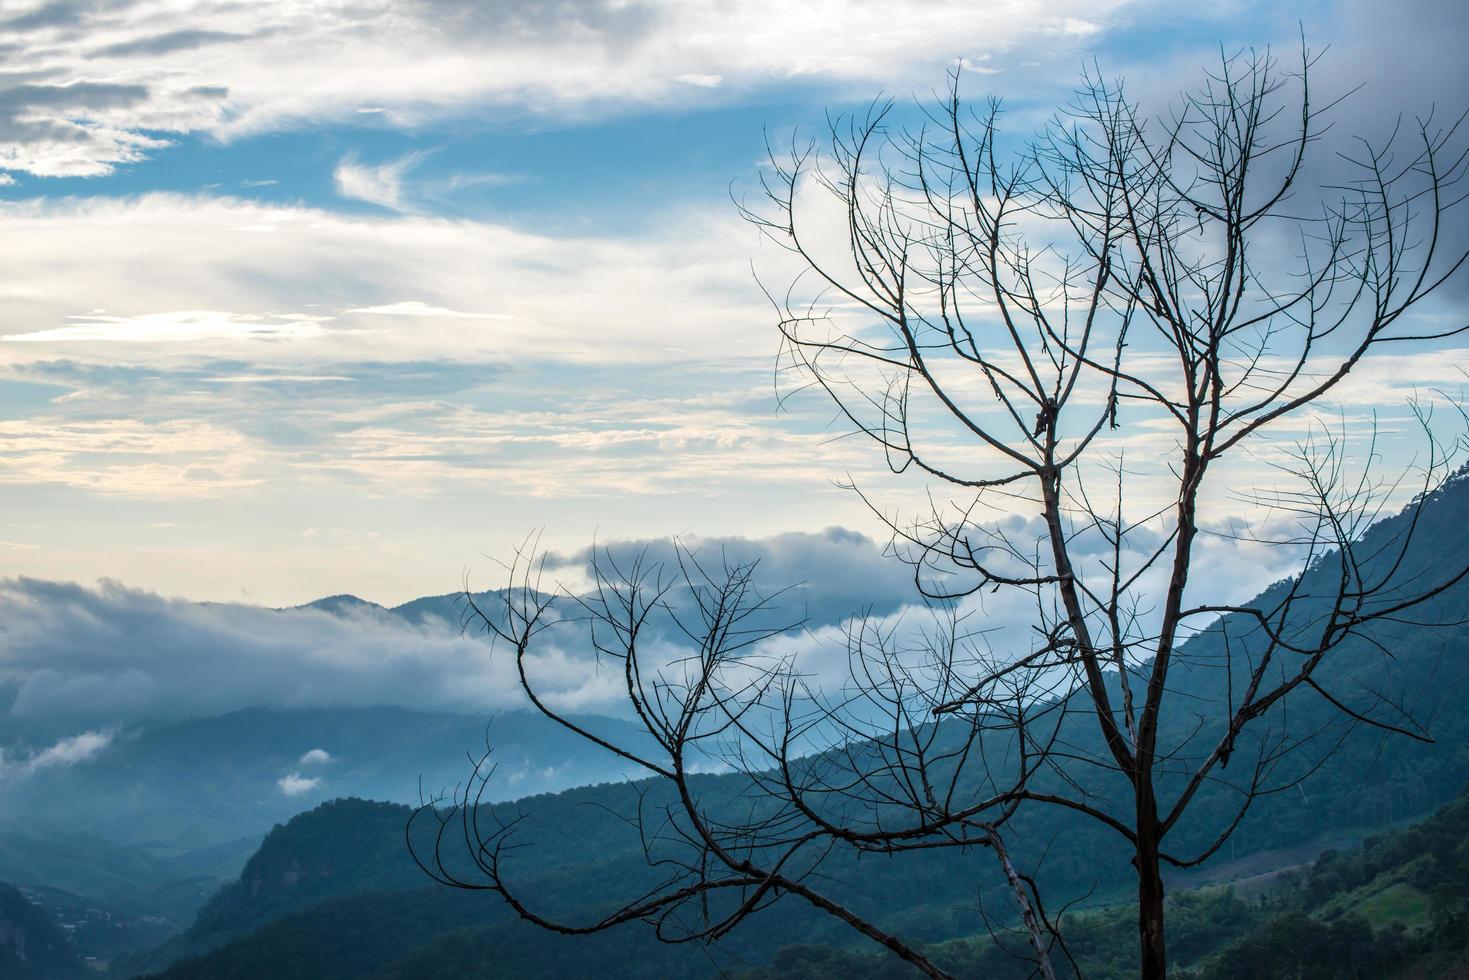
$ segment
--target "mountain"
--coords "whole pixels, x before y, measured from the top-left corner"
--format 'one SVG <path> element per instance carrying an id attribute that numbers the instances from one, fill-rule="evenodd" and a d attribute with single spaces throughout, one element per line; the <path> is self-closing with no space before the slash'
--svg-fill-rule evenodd
<path id="1" fill-rule="evenodd" d="M 63 932 L 39 905 L 33 903 L 17 889 L 7 884 L 0 884 L 0 976 L 10 980 L 67 980 L 84 976 L 87 972 L 84 963 L 75 953 Z"/>
<path id="2" fill-rule="evenodd" d="M 446 932 L 494 923 L 502 935 L 514 936 L 513 946 L 525 954 L 556 949 L 551 936 L 517 918 L 495 895 L 459 891 L 432 884 L 412 860 L 403 842 L 411 807 L 358 800 L 336 800 L 301 815 L 268 835 L 237 881 L 218 892 L 201 911 L 191 929 L 152 953 L 124 958 L 113 964 L 113 976 L 128 976 L 176 963 L 162 975 L 171 978 L 279 977 L 348 978 L 362 977 Z M 548 805 L 558 823 L 578 823 L 578 831 L 526 887 L 540 898 L 573 897 L 567 904 L 596 904 L 613 886 L 649 877 L 639 851 L 620 839 L 614 816 L 595 802 L 620 796 L 626 787 L 605 786 L 526 802 Z M 632 941 L 662 971 L 670 959 L 655 939 L 627 931 L 616 942 Z M 518 807 L 506 804 L 501 815 L 510 816 Z M 707 958 L 695 954 L 698 969 L 707 965 Z M 585 947 L 574 947 L 571 955 L 582 958 Z M 605 953 L 606 941 L 594 945 Z"/>
<path id="3" fill-rule="evenodd" d="M 443 976 L 450 967 L 520 976 L 563 975 L 592 971 L 609 976 L 695 976 L 772 961 L 782 948 L 804 940 L 839 950 L 856 942 L 846 928 L 794 901 L 753 917 L 727 942 L 688 960 L 689 946 L 660 946 L 636 925 L 593 939 L 557 936 L 512 920 L 490 901 L 480 925 L 464 926 L 467 906 L 424 886 L 407 861 L 401 823 L 407 811 L 384 811 L 374 821 L 349 807 L 318 809 L 284 826 L 269 850 L 272 874 L 246 879 L 220 896 L 233 937 L 202 928 L 192 935 L 211 951 L 173 967 L 170 978 L 230 976 L 246 962 L 258 970 L 311 948 L 314 967 L 323 978 L 361 976 L 371 966 L 394 978 Z M 1433 721 L 1437 741 L 1427 745 L 1364 726 L 1351 733 L 1295 791 L 1262 798 L 1242 822 L 1231 846 L 1195 872 L 1171 876 L 1175 892 L 1276 857 L 1291 864 L 1442 804 L 1469 780 L 1469 708 L 1454 693 L 1469 688 L 1469 628 L 1461 624 L 1465 596 L 1455 591 L 1416 611 L 1415 620 L 1458 624 L 1431 630 L 1407 623 L 1388 622 L 1370 639 L 1351 641 L 1334 652 L 1317 679 L 1337 691 L 1378 688 Z M 486 818 L 527 818 L 518 826 L 516 875 L 527 893 L 559 915 L 590 917 L 656 883 L 637 836 L 621 818 L 640 806 L 653 814 L 669 803 L 664 786 L 642 783 L 580 788 L 486 810 Z M 837 852 L 822 865 L 824 881 L 839 900 L 922 943 L 941 944 L 981 932 L 978 907 L 1005 915 L 1009 896 L 986 856 L 927 852 L 896 861 Z M 1020 864 L 1034 870 L 1053 908 L 1073 899 L 1098 904 L 1127 899 L 1131 880 L 1127 853 L 1110 834 L 1059 809 L 1028 809 L 1010 850 Z M 1469 555 L 1469 483 L 1461 479 L 1422 503 L 1417 543 L 1403 567 L 1410 576 L 1426 576 Z M 1249 651 L 1248 627 L 1227 617 L 1186 645 L 1190 666 L 1180 666 L 1170 682 L 1188 704 L 1217 697 L 1237 682 L 1238 665 L 1220 655 L 1221 635 L 1228 630 L 1242 661 Z M 1335 713 L 1332 705 L 1304 689 L 1287 699 L 1282 737 L 1316 740 Z M 1201 816 L 1225 812 L 1226 790 L 1211 786 L 1200 795 L 1199 815 L 1178 825 L 1179 847 L 1206 843 L 1218 829 Z M 751 806 L 745 777 L 709 774 L 695 784 L 713 809 Z M 1211 736 L 1211 726 L 1184 710 L 1164 719 L 1164 743 Z M 1401 515 L 1373 527 L 1362 543 L 1363 554 L 1375 554 L 1408 520 Z M 1235 905 L 1203 903 L 1201 917 L 1230 918 L 1242 930 L 1251 925 Z M 370 964 L 359 954 L 371 937 L 394 937 Z M 332 840 L 355 839 L 346 872 Z M 385 878 L 355 881 L 357 867 L 394 870 Z M 1081 724 L 1065 736 L 1084 750 L 1092 729 Z M 1325 574 L 1319 565 L 1307 574 L 1304 592 L 1321 595 L 1310 576 Z M 1308 754 L 1292 764 L 1307 768 L 1322 760 Z M 1103 927 L 1092 945 L 1109 949 Z M 1127 974 L 1130 937 L 1118 969 Z M 1335 747 L 1339 729 L 1321 747 Z M 1218 950 L 1195 949 L 1195 959 Z M 1302 615 L 1317 615 L 1309 600 Z"/>
<path id="4" fill-rule="evenodd" d="M 361 614 L 367 612 L 387 612 L 386 608 L 380 605 L 349 594 L 339 594 L 318 599 L 289 609 L 314 609 L 338 616 Z"/>
<path id="5" fill-rule="evenodd" d="M 369 614 L 387 614 L 415 626 L 442 626 L 454 629 L 472 628 L 471 616 L 474 610 L 462 592 L 416 598 L 390 608 L 349 594 L 340 594 L 321 598 L 290 609 L 312 609 L 329 613 L 336 616 L 348 616 Z M 494 592 L 474 593 L 473 598 L 480 608 L 488 613 L 493 613 L 499 606 Z"/>
<path id="6" fill-rule="evenodd" d="M 210 903 L 191 936 L 200 952 L 158 975 L 169 980 L 224 980 L 262 976 L 324 980 L 427 980 L 448 975 L 535 980 L 592 975 L 626 978 L 701 977 L 732 971 L 747 979 L 897 980 L 912 975 L 902 962 L 851 946 L 843 932 L 822 928 L 828 921 L 795 904 L 752 921 L 738 941 L 720 949 L 663 945 L 639 924 L 590 937 L 561 937 L 521 921 L 493 895 L 458 892 L 425 884 L 404 853 L 382 845 L 403 829 L 408 809 L 362 801 L 338 801 L 301 816 L 272 834 L 241 880 Z M 1179 892 L 1170 899 L 1170 941 L 1178 966 L 1208 980 L 1235 980 L 1266 975 L 1314 980 L 1340 976 L 1343 961 L 1407 970 L 1423 962 L 1436 968 L 1410 976 L 1447 977 L 1462 960 L 1469 929 L 1463 887 L 1469 876 L 1469 795 L 1469 791 L 1423 824 L 1366 839 L 1364 847 L 1326 851 L 1312 864 L 1278 852 L 1269 871 L 1232 884 Z M 605 845 L 608 827 L 588 826 L 590 841 L 564 838 L 570 853 L 520 883 L 538 901 L 595 909 L 595 897 L 642 880 L 641 854 Z M 1119 980 L 1135 975 L 1132 908 L 1123 906 L 1069 914 L 1067 943 L 1088 977 Z M 932 943 L 927 952 L 962 976 L 1025 978 L 1031 970 L 970 922 L 959 938 Z M 918 886 L 928 897 L 903 897 L 906 913 L 946 918 L 957 893 L 920 869 Z M 569 792 L 546 800 L 560 819 L 593 801 Z M 1315 963 L 1325 972 L 1273 972 L 1257 965 L 1266 954 L 1277 963 Z M 878 889 L 890 882 L 869 874 L 868 886 Z M 827 946 L 800 941 L 823 937 Z"/>
<path id="7" fill-rule="evenodd" d="M 28 900 L 42 909 L 66 934 L 74 951 L 95 969 L 102 969 L 117 956 L 144 949 L 154 948 L 174 937 L 181 929 L 177 922 L 160 915 L 134 912 L 122 907 L 53 888 L 26 886 L 18 888 Z"/>
<path id="8" fill-rule="evenodd" d="M 411 808 L 401 805 L 349 799 L 328 802 L 271 831 L 245 865 L 238 878 L 215 893 L 203 907 L 188 930 L 151 953 L 122 958 L 113 971 L 127 975 L 207 952 L 289 913 L 330 898 L 361 893 L 423 890 L 427 881 L 402 847 L 383 847 L 385 840 L 401 841 Z"/>
<path id="9" fill-rule="evenodd" d="M 477 938 L 487 927 L 492 933 L 498 966 L 487 975 L 554 978 L 595 974 L 615 962 L 627 966 L 617 976 L 701 977 L 709 970 L 710 956 L 697 948 L 664 946 L 644 930 L 632 929 L 570 945 L 519 918 L 495 895 L 453 890 L 430 883 L 402 845 L 410 808 L 358 800 L 327 802 L 270 833 L 237 882 L 219 892 L 200 913 L 194 927 L 151 954 L 128 957 L 113 963 L 112 976 L 125 977 L 174 963 L 158 975 L 173 980 L 223 980 L 264 976 L 318 980 L 356 980 L 458 930 Z M 623 795 L 627 787 L 607 786 L 527 801 L 526 805 L 547 806 L 558 826 L 577 825 L 577 833 L 523 884 L 536 901 L 558 902 L 574 913 L 590 914 L 614 888 L 651 879 L 640 850 L 617 832 L 621 822 L 603 804 Z M 519 808 L 506 804 L 500 815 L 511 816 Z M 646 974 L 632 969 L 646 963 Z"/>

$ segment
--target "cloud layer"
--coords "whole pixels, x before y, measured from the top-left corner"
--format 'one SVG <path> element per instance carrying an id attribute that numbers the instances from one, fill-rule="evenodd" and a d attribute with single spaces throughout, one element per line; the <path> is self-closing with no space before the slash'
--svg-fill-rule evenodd
<path id="1" fill-rule="evenodd" d="M 673 2 L 593 0 L 500 0 L 470 5 L 444 0 L 328 0 L 281 0 L 265 5 L 209 0 L 34 0 L 7 6 L 0 30 L 8 68 L 0 83 L 0 166 L 41 175 L 98 175 L 139 159 L 167 142 L 160 134 L 203 132 L 222 137 L 325 121 L 380 120 L 403 125 L 495 107 L 572 116 L 615 108 L 677 105 L 770 84 L 856 84 L 866 91 L 925 80 L 931 63 L 1004 54 L 1025 41 L 1059 52 L 1099 31 L 1121 2 L 1006 0 L 984 4 L 948 0 L 878 4 L 839 0 L 793 5 L 767 0 Z"/>
<path id="2" fill-rule="evenodd" d="M 0 580 L 0 616 L 8 625 L 0 637 L 0 684 L 14 695 L 7 713 L 15 720 L 101 726 L 140 718 L 209 715 L 251 706 L 396 706 L 481 712 L 523 705 L 508 654 L 438 615 L 407 619 L 372 606 L 277 610 L 241 604 L 197 604 L 103 581 L 96 588 L 30 579 Z M 911 598 L 904 567 L 884 560 L 873 540 L 836 528 L 817 534 L 789 534 L 770 539 L 705 539 L 686 542 L 706 562 L 759 560 L 765 589 L 796 588 L 781 600 L 782 622 L 808 621 L 820 627 L 868 606 L 889 612 Z M 619 708 L 620 677 L 591 661 L 581 631 L 573 626 L 552 636 L 531 668 L 553 703 L 580 710 L 609 711 Z M 101 749 L 105 741 L 59 745 L 32 763 L 45 766 Z M 617 556 L 649 547 L 655 558 L 670 558 L 667 541 L 609 543 Z M 299 758 L 296 774 L 309 781 L 309 770 L 331 762 L 331 754 L 317 747 Z M 554 559 L 553 572 L 575 585 L 585 555 Z"/>
<path id="3" fill-rule="evenodd" d="M 247 706 L 365 706 L 394 702 L 406 706 L 484 711 L 515 705 L 512 664 L 446 622 L 434 621 L 418 627 L 370 610 L 341 616 L 310 609 L 280 611 L 243 605 L 193 604 L 105 582 L 95 590 L 75 585 L 19 579 L 0 584 L 0 606 L 10 625 L 0 643 L 0 674 L 15 695 L 8 712 L 15 719 L 127 719 L 215 714 Z M 552 651 L 540 665 L 549 687 L 567 702 L 587 701 L 602 682 L 565 654 Z"/>
<path id="4" fill-rule="evenodd" d="M 272 206 L 225 198 L 161 194 L 134 199 L 59 200 L 0 205 L 0 255 L 6 261 L 0 291 L 8 315 L 0 332 L 0 362 L 112 343 L 159 343 L 159 354 L 235 353 L 265 364 L 360 356 L 394 361 L 434 354 L 462 360 L 537 357 L 597 362 L 671 358 L 675 346 L 712 360 L 746 353 L 757 336 L 773 351 L 766 309 L 747 264 L 757 236 L 726 207 L 682 211 L 641 239 L 622 235 L 555 236 L 501 223 L 422 217 L 358 217 L 298 206 Z"/>
<path id="5" fill-rule="evenodd" d="M 277 610 L 240 604 L 197 604 L 103 581 L 96 588 L 30 579 L 0 580 L 0 690 L 10 694 L 9 723 L 88 732 L 13 764 L 34 768 L 77 762 L 106 748 L 106 727 L 138 718 L 206 716 L 251 706 L 322 707 L 392 705 L 482 713 L 523 706 L 509 655 L 437 615 L 407 618 L 373 606 L 343 605 Z M 849 616 L 869 614 L 915 638 L 932 625 L 926 613 L 911 606 L 916 598 L 907 566 L 885 557 L 877 543 L 859 534 L 833 527 L 818 534 L 786 534 L 768 538 L 695 538 L 683 542 L 705 566 L 759 560 L 758 586 L 767 593 L 790 589 L 776 599 L 769 625 L 805 624 L 802 629 L 766 642 L 765 651 L 776 658 L 792 655 L 814 684 L 842 684 L 848 669 L 841 625 Z M 570 621 L 546 634 L 528 669 L 548 701 L 564 709 L 619 714 L 624 696 L 620 673 L 591 658 L 583 626 Z M 1223 601 L 1245 600 L 1271 581 L 1293 572 L 1294 554 L 1225 536 L 1204 536 L 1197 565 L 1196 588 Z M 1034 600 L 1007 590 L 999 595 L 977 594 L 961 604 L 970 629 L 983 633 L 999 656 L 1026 649 L 1032 638 Z M 320 748 L 307 751 L 279 784 L 287 796 L 308 792 L 332 757 Z M 644 643 L 646 656 L 670 664 L 682 656 L 687 641 L 667 624 Z M 655 562 L 672 558 L 668 541 L 609 542 L 602 553 L 619 562 L 642 550 Z M 576 588 L 589 554 L 551 556 L 550 574 Z M 1035 522 L 1012 518 L 1004 526 L 1016 540 L 1041 532 Z M 1074 543 L 1080 568 L 1092 561 L 1084 535 Z"/>

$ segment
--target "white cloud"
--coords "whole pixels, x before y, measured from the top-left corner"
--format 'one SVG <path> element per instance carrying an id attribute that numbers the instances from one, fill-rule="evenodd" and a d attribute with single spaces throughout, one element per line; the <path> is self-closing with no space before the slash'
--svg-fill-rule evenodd
<path id="1" fill-rule="evenodd" d="M 75 321 L 75 325 L 0 336 L 0 342 L 23 343 L 71 343 L 91 341 L 125 343 L 179 343 L 212 340 L 291 340 L 322 336 L 322 323 L 331 318 L 299 314 L 270 316 L 212 311 L 177 311 L 126 317 L 118 316 L 74 315 L 66 318 Z"/>
<path id="2" fill-rule="evenodd" d="M 77 356 L 113 361 L 116 354 L 87 354 L 82 347 L 111 340 L 187 348 L 188 355 L 248 356 L 256 367 L 326 360 L 453 358 L 462 362 L 524 357 L 621 363 L 672 358 L 663 348 L 695 349 L 704 358 L 772 355 L 776 346 L 767 305 L 751 277 L 748 261 L 758 237 L 725 206 L 672 213 L 639 238 L 614 235 L 549 235 L 492 223 L 404 215 L 356 216 L 315 209 L 209 197 L 152 195 L 135 199 L 0 203 L 0 295 L 7 294 L 0 362 L 42 358 L 51 344 L 67 343 Z M 269 248 L 242 228 L 274 226 Z M 330 318 L 348 312 L 358 319 L 355 332 Z"/>
<path id="3" fill-rule="evenodd" d="M 104 731 L 86 731 L 74 736 L 66 737 L 38 751 L 26 754 L 19 758 L 8 758 L 4 751 L 0 749 L 0 776 L 19 777 L 49 769 L 66 768 L 95 758 L 108 748 L 112 741 L 112 733 Z"/>
<path id="4" fill-rule="evenodd" d="M 438 618 L 413 623 L 369 608 L 346 616 L 311 608 L 280 610 L 245 605 L 189 603 L 105 582 L 95 589 L 31 579 L 0 580 L 0 611 L 7 628 L 0 636 L 0 680 L 16 686 L 10 713 L 17 718 L 71 719 L 77 726 L 95 729 L 136 718 L 211 715 L 259 704 L 287 707 L 396 705 L 477 713 L 522 706 L 510 657 Z M 615 690 L 584 656 L 552 647 L 537 656 L 531 668 L 555 703 L 566 705 L 608 704 Z M 45 758 L 58 763 L 97 752 L 106 744 L 92 737 L 64 743 Z"/>
<path id="5" fill-rule="evenodd" d="M 241 583 L 282 599 L 350 587 L 403 595 L 486 551 L 503 555 L 524 528 L 549 523 L 561 534 L 650 535 L 665 531 L 766 532 L 838 522 L 871 527 L 857 499 L 833 490 L 830 481 L 850 476 L 886 507 L 923 506 L 921 485 L 889 479 L 882 456 L 860 440 L 822 438 L 845 431 L 819 394 L 795 398 L 777 418 L 768 373 L 777 343 L 770 310 L 749 276 L 752 235 L 723 209 L 672 214 L 642 239 L 538 234 L 490 223 L 395 215 L 364 217 L 225 199 L 160 195 L 136 199 L 0 204 L 0 294 L 7 295 L 0 333 L 26 340 L 0 343 L 0 374 L 70 388 L 20 417 L 0 419 L 0 488 L 37 514 L 54 498 L 58 523 L 88 510 L 108 527 L 106 571 L 196 595 L 236 597 Z M 217 515 L 189 512 L 185 522 L 240 559 L 228 570 L 200 575 L 198 553 L 147 551 L 161 542 L 126 538 L 131 530 L 107 517 L 119 498 L 160 503 L 147 519 L 180 520 L 173 503 L 228 499 L 244 532 L 202 531 Z M 1462 387 L 1467 350 L 1370 358 L 1338 393 L 1353 415 L 1384 405 L 1398 412 L 1415 387 Z M 384 532 L 370 549 L 323 551 L 303 565 L 299 533 L 328 512 L 352 533 Z M 1175 448 L 1172 433 L 1133 424 L 1106 436 L 1104 448 L 1137 461 L 1167 462 Z M 92 576 L 100 563 L 95 552 L 54 548 L 26 556 L 26 567 L 53 576 Z M 255 222 L 279 227 L 268 248 L 230 228 Z M 1137 487 L 1137 501 L 1164 502 L 1170 487 Z M 943 449 L 965 465 L 984 465 L 955 440 Z M 1416 446 L 1405 438 L 1382 447 L 1401 456 Z M 493 529 L 480 519 L 487 505 L 501 516 Z M 56 487 L 78 491 L 63 511 Z M 343 570 L 365 556 L 361 577 Z M 369 573 L 392 585 L 367 585 Z"/>
<path id="6" fill-rule="evenodd" d="M 308 384 L 349 382 L 353 379 L 344 375 L 310 374 L 263 373 L 259 374 L 243 374 L 208 377 L 201 380 L 213 384 L 238 384 L 251 385 L 288 383 L 293 384 Z"/>
<path id="7" fill-rule="evenodd" d="M 33 3 L 7 6 L 0 30 L 12 77 L 45 80 L 7 86 L 0 99 L 9 134 L 0 143 L 0 166 L 45 175 L 95 175 L 140 158 L 168 142 L 156 134 L 206 132 L 223 137 L 368 114 L 406 125 L 501 106 L 564 115 L 687 102 L 711 87 L 743 89 L 800 81 L 856 86 L 866 94 L 927 84 L 957 53 L 1002 55 L 1032 41 L 1043 41 L 1047 55 L 1071 65 L 1075 44 L 1125 6 L 1120 0 L 1013 0 L 991 5 L 958 0 L 909 0 L 880 4 L 843 0 L 793 4 L 770 0 L 659 2 L 652 0 L 459 4 L 437 0 L 361 0 L 347 5 L 281 0 L 264 5 L 198 0 L 132 0 L 96 5 Z M 356 165 L 348 180 L 352 195 L 397 208 L 392 176 Z"/>
<path id="8" fill-rule="evenodd" d="M 411 153 L 398 159 L 377 165 L 359 163 L 355 155 L 349 155 L 339 162 L 333 174 L 337 193 L 344 198 L 360 200 L 394 211 L 407 210 L 403 186 L 404 178 L 421 160 L 421 154 Z"/>
<path id="9" fill-rule="evenodd" d="M 81 488 L 110 496 L 187 498 L 214 496 L 226 490 L 258 485 L 264 478 L 255 472 L 259 442 L 224 426 L 198 421 L 174 420 L 154 423 L 117 418 L 37 424 L 23 419 L 0 420 L 0 486 L 14 486 L 35 483 Z"/>
<path id="10" fill-rule="evenodd" d="M 91 731 L 63 739 L 43 750 L 29 761 L 28 768 L 32 771 L 56 767 L 65 767 L 94 758 L 110 745 L 112 737 L 110 733 Z"/>
<path id="11" fill-rule="evenodd" d="M 276 782 L 283 795 L 290 797 L 300 796 L 316 789 L 321 784 L 321 779 L 303 777 L 300 773 L 294 772 L 283 777 Z"/>
<path id="12" fill-rule="evenodd" d="M 465 312 L 432 305 L 414 300 L 368 307 L 350 309 L 344 312 L 351 314 L 368 314 L 386 316 L 415 317 L 448 317 L 462 319 L 500 320 L 509 318 L 503 314 Z"/>
<path id="13" fill-rule="evenodd" d="M 300 707 L 398 706 L 476 713 L 523 707 L 512 656 L 445 618 L 407 619 L 367 605 L 343 612 L 308 607 L 280 610 L 237 604 L 195 604 L 105 582 L 95 588 L 29 579 L 0 580 L 0 682 L 16 690 L 11 714 L 17 718 L 69 719 L 76 729 L 97 730 L 136 718 L 212 715 L 253 705 Z M 896 607 L 905 593 L 906 569 L 883 560 L 874 541 L 837 528 L 819 534 L 691 540 L 704 558 L 762 559 L 762 580 L 770 588 L 793 586 L 774 615 L 784 624 L 804 618 L 820 624 L 876 602 L 883 611 Z M 565 709 L 614 711 L 623 699 L 621 674 L 601 668 L 588 656 L 582 624 L 571 622 L 539 643 L 528 665 L 546 699 Z M 47 760 L 78 759 L 101 750 L 106 741 L 90 736 L 48 751 Z M 334 759 L 329 750 L 316 745 L 299 757 L 290 776 L 300 780 Z M 557 559 L 552 575 L 578 581 L 586 554 Z M 665 639 L 649 636 L 650 649 L 676 649 Z M 639 548 L 631 542 L 608 544 L 618 550 Z M 669 559 L 666 541 L 654 553 Z"/>
<path id="14" fill-rule="evenodd" d="M 188 603 L 104 581 L 95 590 L 71 584 L 15 579 L 0 581 L 0 681 L 16 691 L 11 713 L 17 719 L 60 719 L 90 730 L 19 761 L 0 760 L 0 770 L 23 773 L 90 759 L 108 746 L 104 727 L 139 717 L 210 715 L 253 705 L 300 707 L 395 705 L 476 713 L 522 707 L 512 656 L 440 617 L 414 621 L 370 606 L 276 610 L 244 605 Z M 685 542 L 708 563 L 759 561 L 761 590 L 793 587 L 778 598 L 765 625 L 789 625 L 805 618 L 810 629 L 768 640 L 754 653 L 773 658 L 796 657 L 796 669 L 814 685 L 833 692 L 846 681 L 851 664 L 842 620 L 869 610 L 900 649 L 920 651 L 934 624 L 926 610 L 913 607 L 910 568 L 883 555 L 875 542 L 859 534 L 831 527 L 820 534 L 788 534 L 767 538 L 692 538 Z M 583 623 L 569 620 L 552 624 L 532 651 L 527 667 L 546 700 L 563 709 L 616 713 L 625 699 L 621 676 L 588 657 Z M 1249 541 L 1215 521 L 1198 543 L 1191 599 L 1222 603 L 1246 600 L 1269 583 L 1297 571 L 1298 550 Z M 1034 643 L 1037 599 L 1021 590 L 979 591 L 960 602 L 974 641 L 1005 657 Z M 1078 573 L 1106 582 L 1111 551 L 1100 534 L 1082 531 L 1071 541 Z M 322 778 L 302 774 L 335 761 L 323 747 L 305 751 L 278 785 L 290 797 L 317 790 Z M 687 656 L 683 638 L 654 624 L 642 647 L 655 664 L 674 664 Z M 645 552 L 650 563 L 672 559 L 667 541 L 613 541 L 601 546 L 626 568 L 629 556 Z M 549 556 L 548 580 L 578 582 L 591 552 Z M 1039 518 L 1012 515 L 998 522 L 1018 546 L 1045 533 Z M 1143 575 L 1136 588 L 1142 597 L 1159 594 L 1168 570 L 1161 566 Z M 1143 547 L 1167 540 L 1166 526 L 1139 529 Z M 1146 630 L 1158 612 L 1144 601 L 1140 629 Z"/>

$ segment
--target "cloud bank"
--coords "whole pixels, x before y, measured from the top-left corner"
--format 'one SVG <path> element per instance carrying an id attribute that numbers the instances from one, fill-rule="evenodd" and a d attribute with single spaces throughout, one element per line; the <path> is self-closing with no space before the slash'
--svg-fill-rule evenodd
<path id="1" fill-rule="evenodd" d="M 343 616 L 309 609 L 278 611 L 255 606 L 189 603 L 106 582 L 93 589 L 71 584 L 12 578 L 0 584 L 0 611 L 9 626 L 0 639 L 0 679 L 15 692 L 8 713 L 17 720 L 116 719 L 210 715 L 248 706 L 365 706 L 391 703 L 414 707 L 482 711 L 517 706 L 512 665 L 502 656 L 492 656 L 488 645 L 439 620 L 418 627 L 370 609 Z M 572 656 L 552 650 L 537 665 L 548 686 L 563 703 L 592 699 L 603 683 Z M 87 747 L 79 745 L 58 749 L 56 760 Z"/>
<path id="2" fill-rule="evenodd" d="M 192 603 L 105 581 L 94 587 L 21 578 L 0 581 L 0 684 L 13 694 L 7 714 L 16 720 L 95 727 L 142 718 L 210 715 L 251 706 L 307 707 L 392 705 L 482 713 L 524 706 L 509 655 L 439 614 L 403 616 L 364 603 L 278 610 L 241 604 Z M 905 568 L 884 560 L 875 541 L 834 527 L 818 534 L 788 534 L 769 539 L 694 539 L 688 542 L 704 560 L 761 560 L 761 580 L 767 590 L 797 586 L 781 604 L 789 622 L 804 618 L 820 626 L 869 605 L 888 612 L 907 600 Z M 614 712 L 620 706 L 621 676 L 590 659 L 581 629 L 573 626 L 548 639 L 530 668 L 552 703 L 574 710 Z M 59 764 L 105 748 L 105 740 L 84 736 L 36 756 L 35 766 Z M 671 557 L 667 542 L 612 542 L 614 554 L 647 548 L 657 557 Z M 296 775 L 332 761 L 328 749 L 315 746 L 298 759 Z M 552 569 L 574 585 L 585 555 L 557 558 Z"/>
<path id="3" fill-rule="evenodd" d="M 332 707 L 384 705 L 481 713 L 523 706 L 510 656 L 438 615 L 410 616 L 359 603 L 277 610 L 255 606 L 185 602 L 105 581 L 94 588 L 25 578 L 0 581 L 0 689 L 10 693 L 9 720 L 18 725 L 40 722 L 86 733 L 56 744 L 16 764 L 34 769 L 80 761 L 106 749 L 108 726 L 135 719 L 206 716 L 251 706 Z M 931 624 L 915 602 L 907 567 L 884 556 L 876 541 L 834 527 L 818 534 L 783 534 L 768 539 L 708 538 L 684 541 L 704 563 L 759 560 L 758 584 L 765 592 L 794 587 L 777 601 L 772 621 L 786 626 L 804 618 L 804 628 L 766 642 L 772 657 L 798 656 L 797 666 L 817 683 L 841 683 L 847 675 L 841 624 L 849 616 L 868 613 L 917 634 Z M 591 658 L 582 625 L 569 622 L 548 634 L 528 666 L 546 700 L 566 710 L 617 714 L 624 698 L 620 672 Z M 1293 570 L 1291 553 L 1223 536 L 1205 536 L 1197 566 L 1199 588 L 1239 601 Z M 984 631 L 1000 655 L 1025 649 L 1030 640 L 1035 600 L 1008 591 L 964 600 L 970 628 Z M 307 750 L 279 785 L 288 796 L 307 792 L 319 777 L 307 774 L 333 759 L 325 748 Z M 654 562 L 672 556 L 667 541 L 607 543 L 606 550 L 617 561 L 644 549 Z M 644 644 L 650 657 L 669 663 L 684 655 L 686 641 L 671 630 Z M 589 554 L 553 555 L 550 572 L 575 588 Z M 1013 518 L 1005 530 L 1016 538 L 1041 532 L 1035 523 Z M 1091 560 L 1085 536 L 1076 541 L 1081 565 Z M 1094 558 L 1106 555 L 1098 539 Z"/>

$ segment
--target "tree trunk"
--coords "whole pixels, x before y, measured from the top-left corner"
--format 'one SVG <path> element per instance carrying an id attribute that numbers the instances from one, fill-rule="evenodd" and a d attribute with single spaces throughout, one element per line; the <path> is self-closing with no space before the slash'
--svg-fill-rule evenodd
<path id="1" fill-rule="evenodd" d="M 1152 814 L 1148 814 L 1150 827 L 1145 830 L 1140 826 L 1138 846 L 1134 860 L 1138 870 L 1138 922 L 1140 946 L 1140 977 L 1144 980 L 1163 980 L 1167 975 L 1165 939 L 1164 892 L 1156 836 L 1151 827 Z"/>

